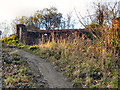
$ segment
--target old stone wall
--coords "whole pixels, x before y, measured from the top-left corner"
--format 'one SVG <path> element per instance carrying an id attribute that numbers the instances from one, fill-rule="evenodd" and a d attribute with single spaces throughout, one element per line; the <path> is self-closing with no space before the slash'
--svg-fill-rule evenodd
<path id="1" fill-rule="evenodd" d="M 80 37 L 82 33 L 86 33 L 87 31 L 87 33 L 90 31 L 83 29 L 74 29 L 60 30 L 26 30 L 28 29 L 24 26 L 26 25 L 20 24 L 18 24 L 17 27 L 16 31 L 16 35 L 19 41 L 20 41 L 28 45 L 39 44 L 43 44 L 49 41 L 56 42 L 59 40 L 67 39 L 65 40 L 67 41 L 68 39 L 71 40 L 77 37 Z"/>

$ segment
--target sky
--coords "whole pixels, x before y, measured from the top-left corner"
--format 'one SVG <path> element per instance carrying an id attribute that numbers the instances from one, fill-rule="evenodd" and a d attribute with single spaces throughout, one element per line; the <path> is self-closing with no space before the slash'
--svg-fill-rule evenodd
<path id="1" fill-rule="evenodd" d="M 67 14 L 65 13 L 70 12 L 74 10 L 74 8 L 81 10 L 83 11 L 81 12 L 84 12 L 87 6 L 86 6 L 87 4 L 85 3 L 88 3 L 88 0 L 6 0 L 1 0 L 0 5 L 0 12 L 1 10 L 0 16 L 0 20 L 4 21 L 5 20 L 9 21 L 10 20 L 14 19 L 15 17 L 22 16 L 29 16 L 33 14 L 36 10 L 40 10 L 44 8 L 48 8 L 52 6 L 54 6 L 58 8 L 58 11 L 64 14 Z M 89 1 L 93 1 L 91 0 L 89 0 Z"/>
<path id="2" fill-rule="evenodd" d="M 57 8 L 59 13 L 60 11 L 63 15 L 63 17 L 66 17 L 67 13 L 72 12 L 73 19 L 77 19 L 74 9 L 75 8 L 77 12 L 81 12 L 80 13 L 83 17 L 87 15 L 88 13 L 87 14 L 87 9 L 91 12 L 89 13 L 93 13 L 92 6 L 93 2 L 99 1 L 103 2 L 104 1 L 113 2 L 118 1 L 120 0 L 0 0 L 0 22 L 6 22 L 11 23 L 13 19 L 15 19 L 17 17 L 25 16 L 29 16 L 33 15 L 35 11 L 40 10 L 42 10 L 44 8 L 48 8 L 53 6 Z M 82 26 L 79 24 L 75 27 L 79 28 Z"/>

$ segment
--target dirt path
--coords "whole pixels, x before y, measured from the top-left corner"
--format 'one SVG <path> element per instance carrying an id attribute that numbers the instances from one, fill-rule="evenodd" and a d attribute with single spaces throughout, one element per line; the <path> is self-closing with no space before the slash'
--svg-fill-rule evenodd
<path id="1" fill-rule="evenodd" d="M 12 47 L 13 52 L 14 52 L 21 56 L 25 58 L 27 58 L 28 63 L 29 63 L 33 70 L 37 71 L 35 72 L 40 72 L 44 77 L 47 81 L 49 85 L 50 88 L 72 88 L 72 86 L 70 82 L 67 82 L 61 73 L 56 71 L 53 67 L 54 66 L 51 66 L 49 62 L 47 62 L 39 57 L 40 56 L 35 55 L 19 49 L 13 48 Z"/>

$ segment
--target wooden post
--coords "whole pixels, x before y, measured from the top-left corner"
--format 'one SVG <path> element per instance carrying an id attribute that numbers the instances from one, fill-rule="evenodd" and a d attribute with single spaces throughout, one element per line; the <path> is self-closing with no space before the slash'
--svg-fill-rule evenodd
<path id="1" fill-rule="evenodd" d="M 51 36 L 52 35 L 48 34 L 48 42 L 51 42 Z"/>
<path id="2" fill-rule="evenodd" d="M 21 43 L 22 35 L 22 27 L 20 27 L 19 30 L 19 39 Z"/>
<path id="3" fill-rule="evenodd" d="M 51 33 L 52 37 L 52 42 L 56 41 L 55 40 L 54 32 Z"/>
<path id="4" fill-rule="evenodd" d="M 42 33 L 42 44 L 44 44 L 44 33 Z"/>

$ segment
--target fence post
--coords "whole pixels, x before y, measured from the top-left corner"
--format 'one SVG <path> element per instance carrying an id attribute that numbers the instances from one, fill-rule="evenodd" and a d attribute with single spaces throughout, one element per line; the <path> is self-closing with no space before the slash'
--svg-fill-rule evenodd
<path id="1" fill-rule="evenodd" d="M 22 27 L 20 27 L 19 32 L 19 39 L 21 43 L 22 35 Z"/>
<path id="2" fill-rule="evenodd" d="M 55 41 L 54 32 L 51 33 L 52 37 L 52 42 L 54 42 Z"/>
<path id="3" fill-rule="evenodd" d="M 44 44 L 44 33 L 42 33 L 42 44 Z"/>

